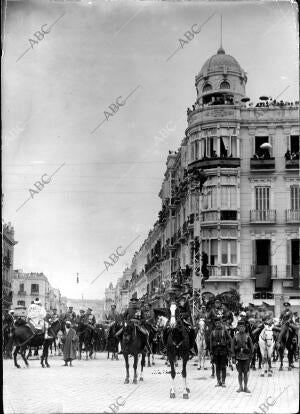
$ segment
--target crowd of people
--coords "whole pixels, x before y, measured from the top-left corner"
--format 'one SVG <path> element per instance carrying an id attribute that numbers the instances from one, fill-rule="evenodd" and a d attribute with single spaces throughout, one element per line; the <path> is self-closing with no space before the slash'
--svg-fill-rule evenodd
<path id="1" fill-rule="evenodd" d="M 172 289 L 172 295 L 166 295 L 165 299 L 167 316 L 170 321 L 170 307 L 172 302 L 177 304 L 177 317 L 188 334 L 191 358 L 196 355 L 196 345 L 195 340 L 200 318 L 204 320 L 206 329 L 209 333 L 208 343 L 211 362 L 216 366 L 217 387 L 225 387 L 226 369 L 229 360 L 236 364 L 238 375 L 239 387 L 237 392 L 243 391 L 249 394 L 248 381 L 250 363 L 253 356 L 253 342 L 251 338 L 250 331 L 258 333 L 263 329 L 265 325 L 274 326 L 280 331 L 278 339 L 280 344 L 288 328 L 295 331 L 299 329 L 299 318 L 297 312 L 292 312 L 289 302 L 284 303 L 284 309 L 277 321 L 274 317 L 272 310 L 268 309 L 264 302 L 257 307 L 250 303 L 246 309 L 240 306 L 234 311 L 230 310 L 227 303 L 218 299 L 208 303 L 202 303 L 200 307 L 195 306 L 196 310 L 192 316 L 191 301 L 195 299 L 188 288 L 182 292 L 182 286 Z M 44 334 L 47 340 L 49 333 L 49 327 L 60 318 L 64 323 L 64 330 L 62 339 L 64 366 L 72 366 L 72 362 L 76 357 L 78 342 L 78 326 L 83 325 L 95 330 L 96 320 L 91 308 L 80 310 L 79 314 L 75 313 L 71 305 L 65 314 L 58 316 L 57 309 L 47 312 L 38 298 L 29 306 L 27 313 L 27 323 L 31 328 L 33 334 Z M 122 313 L 116 312 L 116 305 L 112 304 L 109 312 L 105 317 L 105 325 L 109 329 L 115 324 L 121 328 L 113 335 L 121 341 L 124 324 L 134 322 L 136 327 L 145 337 L 147 351 L 151 352 L 151 346 L 149 342 L 149 334 L 151 327 L 159 333 L 158 316 L 147 298 L 138 299 L 134 297 L 130 299 L 128 308 Z M 17 325 L 18 321 L 14 317 L 14 310 L 6 311 L 3 322 L 7 324 L 12 322 Z M 166 342 L 161 351 L 165 353 Z M 169 323 L 163 329 L 169 329 Z M 165 338 L 163 332 L 161 338 Z"/>

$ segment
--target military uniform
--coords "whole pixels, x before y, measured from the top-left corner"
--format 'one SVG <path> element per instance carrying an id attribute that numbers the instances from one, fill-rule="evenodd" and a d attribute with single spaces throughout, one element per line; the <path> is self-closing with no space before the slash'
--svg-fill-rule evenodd
<path id="1" fill-rule="evenodd" d="M 69 320 L 70 321 L 72 326 L 76 323 L 76 313 L 72 310 L 69 309 L 65 314 L 64 318 L 64 322 L 65 321 Z"/>
<path id="2" fill-rule="evenodd" d="M 281 328 L 278 339 L 279 342 L 282 343 L 282 339 L 288 330 L 288 329 L 292 329 L 295 333 L 296 327 L 294 324 L 294 315 L 290 308 L 289 309 L 290 304 L 288 303 L 283 303 L 285 304 L 283 305 L 288 307 L 282 311 L 280 317 Z"/>

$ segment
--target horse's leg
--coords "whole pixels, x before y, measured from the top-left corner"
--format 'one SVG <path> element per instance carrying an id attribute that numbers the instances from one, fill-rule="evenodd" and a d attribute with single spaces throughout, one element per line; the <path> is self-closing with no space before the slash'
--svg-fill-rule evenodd
<path id="1" fill-rule="evenodd" d="M 134 355 L 134 362 L 133 366 L 134 370 L 134 374 L 133 383 L 136 384 L 137 384 L 137 371 L 138 359 L 138 355 L 137 351 Z"/>
<path id="2" fill-rule="evenodd" d="M 20 347 L 18 346 L 16 346 L 14 351 L 13 354 L 14 363 L 15 367 L 20 368 L 21 368 L 19 364 L 17 362 L 17 355 L 20 349 Z"/>
<path id="3" fill-rule="evenodd" d="M 150 357 L 150 353 L 151 352 L 147 351 L 148 365 L 148 367 L 151 367 Z"/>
<path id="4" fill-rule="evenodd" d="M 140 381 L 143 381 L 143 369 L 145 366 L 145 358 L 146 360 L 145 352 L 142 353 L 141 364 L 141 368 Z"/>
<path id="5" fill-rule="evenodd" d="M 26 357 L 26 345 L 25 347 L 21 347 L 20 350 L 21 357 L 22 357 L 25 363 L 26 367 L 29 367 L 29 364 Z"/>
<path id="6" fill-rule="evenodd" d="M 48 340 L 44 341 L 43 348 L 42 352 L 45 354 L 45 363 L 47 368 L 50 368 L 50 366 L 48 362 L 48 356 L 49 346 L 49 342 L 46 341 Z"/>
<path id="7" fill-rule="evenodd" d="M 128 354 L 124 352 L 123 351 L 124 360 L 125 358 L 126 373 L 126 377 L 124 383 L 124 384 L 128 384 L 129 382 L 129 367 Z"/>
<path id="8" fill-rule="evenodd" d="M 188 392 L 189 394 L 190 390 L 187 386 L 187 380 L 186 376 L 187 376 L 186 372 L 186 368 L 188 359 L 187 358 L 183 356 L 182 359 L 182 369 L 183 387 L 183 397 L 184 399 L 188 399 L 189 397 Z"/>
<path id="9" fill-rule="evenodd" d="M 174 359 L 169 357 L 170 365 L 171 369 L 171 373 L 172 383 L 170 391 L 170 398 L 175 398 L 175 379 L 176 373 L 174 365 Z"/>

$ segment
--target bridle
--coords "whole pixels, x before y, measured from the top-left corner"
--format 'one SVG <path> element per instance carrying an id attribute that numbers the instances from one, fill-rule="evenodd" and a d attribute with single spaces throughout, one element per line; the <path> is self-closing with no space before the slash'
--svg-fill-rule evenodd
<path id="1" fill-rule="evenodd" d="M 268 329 L 266 328 L 268 327 L 264 327 L 264 328 L 259 337 L 264 341 L 267 347 L 271 347 L 273 343 L 274 345 L 273 331 L 272 334 L 271 338 L 267 338 L 266 335 L 266 331 L 270 332 L 271 330 L 272 332 L 272 328 Z M 269 345 L 268 341 L 272 341 L 271 342 Z"/>

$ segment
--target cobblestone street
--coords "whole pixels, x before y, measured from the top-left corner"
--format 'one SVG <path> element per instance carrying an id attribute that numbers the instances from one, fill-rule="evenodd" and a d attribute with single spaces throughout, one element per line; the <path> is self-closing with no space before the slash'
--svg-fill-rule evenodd
<path id="1" fill-rule="evenodd" d="M 4 413 L 52 413 L 81 412 L 85 413 L 114 412 L 128 412 L 167 412 L 248 413 L 294 413 L 298 412 L 299 364 L 295 364 L 296 368 L 288 372 L 286 359 L 283 372 L 278 371 L 278 366 L 274 363 L 274 376 L 261 378 L 261 370 L 251 371 L 249 386 L 252 394 L 236 393 L 238 386 L 236 367 L 233 371 L 229 370 L 225 388 L 215 388 L 216 380 L 211 378 L 211 370 L 198 370 L 191 360 L 187 366 L 188 378 L 188 385 L 191 391 L 189 400 L 182 398 L 182 385 L 181 374 L 176 375 L 176 399 L 169 399 L 169 393 L 171 382 L 165 362 L 159 356 L 155 356 L 155 366 L 145 368 L 144 375 L 144 381 L 136 385 L 132 384 L 133 370 L 130 371 L 130 384 L 123 384 L 125 376 L 125 368 L 122 354 L 119 361 L 107 361 L 105 353 L 98 353 L 96 360 L 75 360 L 73 368 L 62 366 L 63 362 L 60 357 L 49 357 L 50 369 L 42 369 L 38 360 L 29 360 L 30 365 L 28 369 L 24 368 L 24 363 L 20 362 L 22 368 L 18 370 L 13 365 L 13 360 L 4 360 Z M 176 373 L 180 373 L 181 365 L 180 361 Z M 130 366 L 134 363 L 131 357 Z"/>

